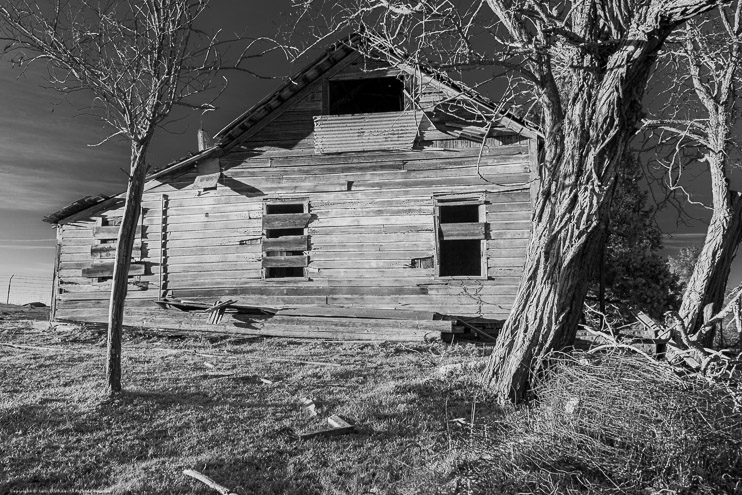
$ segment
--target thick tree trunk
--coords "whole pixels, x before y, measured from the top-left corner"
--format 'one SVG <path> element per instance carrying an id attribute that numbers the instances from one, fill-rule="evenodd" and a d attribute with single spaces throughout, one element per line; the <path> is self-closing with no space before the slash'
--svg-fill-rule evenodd
<path id="1" fill-rule="evenodd" d="M 561 121 L 549 122 L 548 111 L 545 120 L 545 161 L 540 170 L 540 186 L 532 221 L 532 228 L 523 275 L 513 307 L 490 358 L 484 377 L 485 381 L 501 400 L 521 401 L 527 392 L 532 372 L 539 373 L 548 352 L 573 344 L 591 274 L 598 262 L 606 237 L 606 222 L 620 160 L 640 118 L 641 102 L 649 73 L 659 48 L 671 30 L 669 26 L 660 27 L 648 15 L 607 60 L 574 60 L 574 66 L 592 66 L 595 70 L 573 70 L 568 93 L 561 92 L 567 113 Z"/>
<path id="2" fill-rule="evenodd" d="M 147 169 L 146 164 L 146 145 L 132 143 L 130 175 L 126 193 L 124 211 L 118 235 L 109 308 L 106 374 L 108 394 L 114 394 L 121 391 L 121 338 L 128 281 L 128 275 L 136 232 Z"/>

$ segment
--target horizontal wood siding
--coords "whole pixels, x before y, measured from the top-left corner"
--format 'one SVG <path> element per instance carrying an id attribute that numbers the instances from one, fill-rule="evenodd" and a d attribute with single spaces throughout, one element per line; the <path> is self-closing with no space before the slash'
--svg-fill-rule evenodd
<path id="1" fill-rule="evenodd" d="M 205 325 L 204 317 L 157 309 L 153 302 L 163 291 L 169 296 L 210 302 L 230 298 L 249 305 L 271 307 L 331 306 L 427 311 L 454 315 L 504 319 L 510 310 L 523 266 L 531 215 L 529 142 L 519 136 L 490 139 L 484 147 L 451 138 L 445 149 L 315 155 L 312 116 L 322 114 L 322 86 L 318 83 L 299 101 L 256 134 L 220 158 L 222 175 L 215 189 L 204 191 L 193 185 L 197 177 L 196 165 L 174 176 L 159 179 L 162 183 L 145 191 L 134 259 L 138 264 L 129 281 L 127 316 L 129 323 L 193 319 L 192 325 Z M 98 212 L 98 217 L 61 226 L 57 318 L 105 322 L 111 280 L 91 278 L 93 267 L 110 262 L 121 209 Z M 437 278 L 428 263 L 418 262 L 436 256 L 435 195 L 485 193 L 485 222 L 474 225 L 487 253 L 487 278 Z M 304 228 L 304 234 L 272 239 L 265 238 L 263 201 L 278 198 L 308 201 L 308 214 L 275 214 L 272 228 Z M 269 267 L 303 267 L 306 278 L 263 279 Z M 443 94 L 433 86 L 416 88 L 428 106 L 440 101 Z M 167 210 L 162 214 L 162 195 L 167 194 Z M 346 76 L 360 65 L 344 70 Z"/>

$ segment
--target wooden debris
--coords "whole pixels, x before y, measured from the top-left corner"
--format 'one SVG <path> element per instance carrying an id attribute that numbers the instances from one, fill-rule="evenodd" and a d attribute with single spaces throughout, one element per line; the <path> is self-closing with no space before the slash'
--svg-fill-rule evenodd
<path id="1" fill-rule="evenodd" d="M 258 379 L 264 384 L 269 385 L 271 385 L 275 383 L 275 382 L 262 377 Z"/>
<path id="2" fill-rule="evenodd" d="M 226 308 L 237 302 L 236 300 L 228 300 L 223 302 L 219 301 L 215 302 L 213 306 L 210 307 L 203 310 L 203 312 L 210 313 L 207 324 L 216 324 L 220 323 L 222 319 L 225 312 Z"/>
<path id="3" fill-rule="evenodd" d="M 430 311 L 421 311 L 397 309 L 381 309 L 357 307 L 321 306 L 306 306 L 308 307 L 284 308 L 276 311 L 276 315 L 283 316 L 328 317 L 352 318 L 367 319 L 383 319 L 402 320 L 425 321 L 434 320 L 438 317 L 437 313 Z"/>
<path id="4" fill-rule="evenodd" d="M 494 342 L 496 342 L 496 338 L 479 329 L 473 325 L 460 318 L 457 318 L 456 321 L 472 331 L 478 335 Z"/>
<path id="5" fill-rule="evenodd" d="M 321 436 L 334 436 L 346 434 L 355 431 L 355 427 L 338 416 L 337 415 L 333 415 L 326 419 L 332 428 L 308 433 L 303 434 L 298 436 L 301 440 L 305 440 Z"/>
<path id="6" fill-rule="evenodd" d="M 205 484 L 218 492 L 223 495 L 239 495 L 227 488 L 217 483 L 210 478 L 194 470 L 186 469 L 182 473 L 193 478 Z"/>
<path id="7" fill-rule="evenodd" d="M 300 401 L 304 407 L 304 408 L 308 413 L 311 418 L 317 416 L 317 407 L 315 402 L 311 398 L 301 397 Z"/>

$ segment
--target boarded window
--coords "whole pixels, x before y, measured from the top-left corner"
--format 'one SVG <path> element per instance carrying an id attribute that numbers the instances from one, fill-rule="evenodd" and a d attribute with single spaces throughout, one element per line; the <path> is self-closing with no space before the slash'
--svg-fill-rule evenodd
<path id="1" fill-rule="evenodd" d="M 437 249 L 437 275 L 443 277 L 484 277 L 484 240 L 486 236 L 485 223 L 481 221 L 483 213 L 482 201 L 476 198 L 466 198 L 460 199 L 455 198 L 446 200 L 439 199 L 436 203 Z"/>
<path id="2" fill-rule="evenodd" d="M 382 77 L 378 78 L 367 78 L 352 80 L 344 80 L 328 81 L 328 99 L 327 110 L 330 115 L 389 112 L 398 112 L 404 110 L 404 81 L 395 77 Z"/>
<path id="3" fill-rule="evenodd" d="M 310 218 L 307 201 L 297 202 L 290 202 L 274 200 L 264 202 L 263 225 L 263 249 L 262 262 L 264 277 L 268 279 L 291 278 L 305 278 L 309 258 L 308 253 L 309 248 L 306 228 Z"/>

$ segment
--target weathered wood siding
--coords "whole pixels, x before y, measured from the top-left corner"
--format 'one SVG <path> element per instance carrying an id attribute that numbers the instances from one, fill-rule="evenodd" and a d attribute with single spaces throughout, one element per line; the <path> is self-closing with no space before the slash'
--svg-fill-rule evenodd
<path id="1" fill-rule="evenodd" d="M 322 86 L 321 81 L 276 119 L 219 159 L 223 175 L 214 191 L 195 188 L 196 167 L 166 178 L 145 192 L 141 227 L 134 254 L 139 267 L 131 273 L 126 315 L 130 324 L 145 323 L 162 291 L 175 298 L 209 301 L 230 298 L 244 304 L 277 308 L 310 305 L 328 305 L 437 311 L 446 314 L 503 319 L 508 315 L 521 274 L 531 215 L 530 181 L 534 147 L 528 139 L 515 135 L 490 138 L 484 147 L 431 131 L 431 140 L 423 136 L 422 149 L 406 152 L 374 152 L 315 155 L 312 116 L 322 113 Z M 105 322 L 111 280 L 91 276 L 111 257 L 110 235 L 122 210 L 109 210 L 92 219 L 61 225 L 58 293 L 55 318 Z M 418 268 L 414 260 L 436 256 L 434 195 L 485 192 L 487 278 L 436 278 L 434 268 Z M 309 203 L 307 278 L 265 280 L 262 273 L 263 201 L 276 198 L 295 198 Z M 431 90 L 425 97 L 428 103 L 443 96 Z"/>

